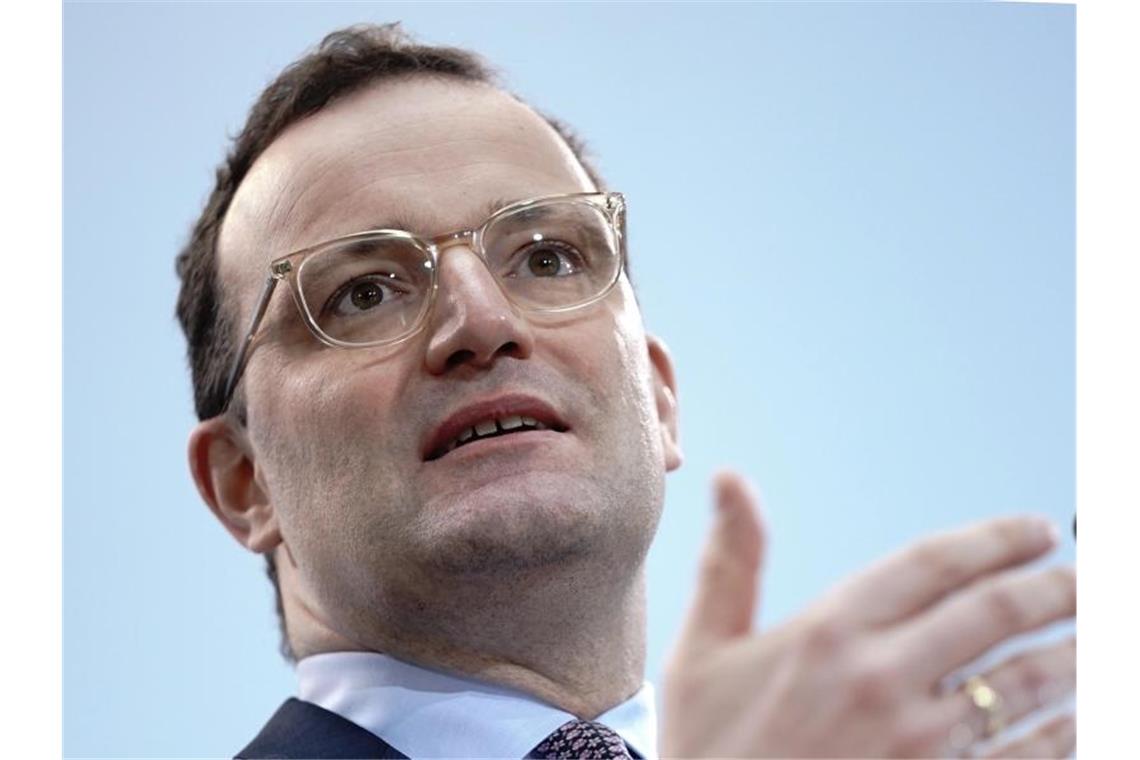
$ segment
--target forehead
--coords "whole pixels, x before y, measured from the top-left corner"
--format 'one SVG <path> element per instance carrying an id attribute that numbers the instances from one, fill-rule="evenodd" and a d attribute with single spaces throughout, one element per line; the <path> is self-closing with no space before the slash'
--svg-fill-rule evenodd
<path id="1" fill-rule="evenodd" d="M 256 161 L 237 192 L 225 219 L 219 242 L 219 268 L 226 290 L 244 293 L 259 286 L 270 259 L 330 238 L 380 226 L 404 228 L 428 236 L 478 224 L 494 199 L 509 200 L 594 189 L 587 176 L 563 140 L 542 118 L 510 96 L 489 86 L 417 76 L 381 83 L 335 102 L 284 131 Z"/>

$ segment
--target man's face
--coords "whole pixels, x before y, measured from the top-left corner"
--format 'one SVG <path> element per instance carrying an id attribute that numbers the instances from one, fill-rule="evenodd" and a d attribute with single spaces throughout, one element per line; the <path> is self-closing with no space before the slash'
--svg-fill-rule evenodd
<path id="1" fill-rule="evenodd" d="M 645 334 L 632 290 L 625 276 L 602 301 L 557 320 L 529 318 L 513 308 L 477 255 L 464 245 L 444 249 L 438 263 L 439 293 L 422 332 L 392 348 L 328 348 L 309 333 L 284 287 L 275 292 L 243 380 L 249 415 L 247 443 L 256 481 L 310 604 L 345 635 L 367 646 L 380 611 L 410 604 L 444 604 L 455 580 L 528 579 L 585 569 L 608 576 L 640 565 L 661 513 L 664 472 L 680 463 L 673 443 L 671 369 L 663 350 Z M 595 189 L 567 146 L 540 117 L 504 93 L 480 86 L 415 78 L 381 84 L 337 102 L 282 134 L 258 160 L 240 188 L 226 219 L 219 250 L 225 300 L 239 305 L 240 325 L 247 322 L 270 259 L 312 244 L 366 229 L 400 227 L 425 237 L 479 225 L 501 202 Z M 519 433 L 473 442 L 435 459 L 425 450 L 446 422 L 480 404 L 504 408 L 544 406 L 564 430 Z"/>

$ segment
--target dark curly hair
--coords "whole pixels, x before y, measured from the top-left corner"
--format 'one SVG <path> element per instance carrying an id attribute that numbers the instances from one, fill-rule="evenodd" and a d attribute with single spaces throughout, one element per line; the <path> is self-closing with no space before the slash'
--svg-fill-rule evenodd
<path id="1" fill-rule="evenodd" d="M 196 413 L 201 421 L 223 413 L 226 374 L 234 360 L 238 339 L 234 306 L 223 302 L 217 266 L 217 243 L 224 219 L 239 186 L 256 160 L 287 127 L 317 112 L 330 103 L 378 81 L 416 75 L 448 78 L 500 87 L 496 73 L 476 53 L 458 48 L 421 45 L 404 32 L 397 23 L 356 25 L 328 34 L 316 48 L 285 68 L 256 100 L 242 129 L 216 171 L 215 184 L 175 263 L 181 285 L 175 311 L 187 341 Z M 598 189 L 604 188 L 600 177 L 586 157 L 584 146 L 566 126 L 550 116 L 539 114 L 562 136 Z M 275 589 L 277 613 L 282 633 L 281 652 L 288 662 L 296 661 L 288 635 L 273 553 L 266 555 L 267 574 Z M 240 389 L 227 409 L 241 426 L 247 424 L 246 403 Z"/>

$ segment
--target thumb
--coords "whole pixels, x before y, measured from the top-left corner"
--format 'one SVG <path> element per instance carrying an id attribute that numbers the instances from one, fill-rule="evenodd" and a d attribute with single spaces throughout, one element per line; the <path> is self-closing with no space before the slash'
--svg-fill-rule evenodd
<path id="1" fill-rule="evenodd" d="M 680 649 L 688 654 L 705 650 L 730 639 L 747 635 L 752 630 L 752 621 L 759 604 L 758 592 L 760 587 L 765 546 L 765 533 L 757 497 L 744 479 L 736 473 L 723 471 L 714 476 L 714 496 L 716 504 L 714 523 L 702 559 L 695 596 L 681 639 Z"/>

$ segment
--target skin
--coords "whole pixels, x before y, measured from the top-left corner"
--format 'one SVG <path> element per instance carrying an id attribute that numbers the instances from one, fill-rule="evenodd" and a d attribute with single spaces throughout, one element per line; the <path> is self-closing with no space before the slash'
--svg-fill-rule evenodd
<path id="1" fill-rule="evenodd" d="M 243 381 L 249 414 L 248 428 L 225 416 L 198 424 L 189 441 L 190 466 L 203 498 L 231 534 L 252 552 L 275 552 L 291 642 L 298 656 L 345 650 L 377 651 L 522 690 L 583 718 L 593 718 L 632 695 L 643 681 L 645 652 L 644 559 L 661 512 L 665 473 L 680 466 L 673 367 L 662 342 L 645 333 L 632 289 L 625 278 L 601 302 L 557 321 L 524 317 L 512 308 L 473 251 L 456 245 L 440 257 L 440 296 L 423 332 L 393 348 L 346 350 L 325 347 L 308 332 L 283 288 L 275 294 Z M 1075 744 L 1074 723 L 1063 717 L 1010 742 L 1000 734 L 984 745 L 985 717 L 949 679 L 996 644 L 1075 615 L 1075 577 L 1071 568 L 1025 569 L 1055 546 L 1056 537 L 1038 517 L 1002 518 L 926 539 L 851 577 L 801 614 L 766 632 L 753 630 L 767 537 L 757 500 L 740 476 L 726 472 L 715 480 L 716 517 L 698 578 L 696 599 L 665 671 L 662 756 L 944 756 L 984 750 L 998 756 L 1065 757 Z M 594 189 L 567 147 L 537 115 L 502 92 L 479 86 L 415 78 L 381 84 L 343 99 L 284 132 L 259 159 L 237 193 L 224 225 L 218 260 L 227 303 L 238 305 L 238 324 L 246 324 L 271 258 L 335 237 L 374 227 L 402 227 L 428 237 L 480 224 L 495 202 Z M 506 448 L 425 464 L 419 448 L 427 433 L 457 409 L 497 392 L 533 393 L 553 405 L 571 429 Z M 1004 699 L 1001 717 L 1010 724 L 1075 690 L 1075 641 L 1020 652 L 982 674 Z"/>
<path id="2" fill-rule="evenodd" d="M 283 287 L 274 298 L 243 380 L 250 418 L 245 430 L 226 417 L 201 423 L 190 438 L 191 465 L 204 498 L 235 538 L 253 552 L 276 551 L 291 641 L 299 657 L 326 651 L 370 650 L 516 687 L 581 716 L 593 717 L 633 694 L 642 684 L 644 668 L 644 559 L 661 513 L 665 473 L 679 465 L 672 366 L 663 344 L 645 333 L 632 289 L 625 277 L 601 302 L 557 320 L 528 318 L 512 307 L 475 253 L 461 244 L 441 253 L 439 295 L 424 331 L 393 348 L 347 350 L 324 347 L 308 332 Z M 477 225 L 502 201 L 595 189 L 566 145 L 538 115 L 502 92 L 482 86 L 417 78 L 383 83 L 344 99 L 286 130 L 261 156 L 241 186 L 224 223 L 218 261 L 228 303 L 240 304 L 239 324 L 246 324 L 271 258 L 338 236 L 381 226 L 406 228 L 428 237 Z M 424 463 L 420 448 L 426 434 L 461 407 L 509 391 L 546 399 L 571 429 L 543 435 L 538 443 Z"/>
<path id="3" fill-rule="evenodd" d="M 969 664 L 999 643 L 1058 621 L 1072 620 L 1076 612 L 1075 573 L 1070 566 L 1028 571 L 1024 566 L 1042 557 L 1056 545 L 1057 532 L 1046 520 L 1029 516 L 996 519 L 924 539 L 852 576 L 800 614 L 765 632 L 754 631 L 767 538 L 757 498 L 740 476 L 726 471 L 716 478 L 716 519 L 705 550 L 692 609 L 666 668 L 661 756 L 764 757 L 991 757 L 1067 757 L 1075 749 L 1076 734 L 1073 716 L 1062 716 L 1013 741 L 1001 733 L 987 738 L 987 719 L 950 677 L 978 674 Z M 1076 693 L 1075 638 L 1021 652 L 980 673 L 1004 700 L 998 716 L 1008 726 Z"/>

